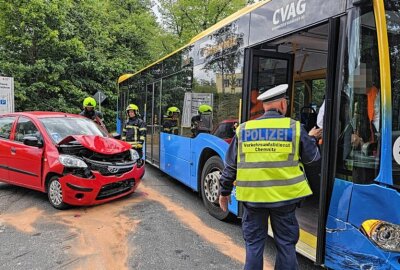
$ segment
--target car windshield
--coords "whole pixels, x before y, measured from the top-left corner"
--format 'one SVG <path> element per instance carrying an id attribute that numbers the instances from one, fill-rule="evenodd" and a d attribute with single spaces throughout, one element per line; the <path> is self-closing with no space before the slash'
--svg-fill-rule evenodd
<path id="1" fill-rule="evenodd" d="M 68 136 L 73 135 L 96 135 L 104 137 L 108 135 L 103 131 L 92 121 L 88 119 L 75 117 L 55 117 L 53 118 L 44 118 L 40 119 L 46 130 L 48 134 L 52 139 L 55 143 L 59 143 L 63 139 Z"/>

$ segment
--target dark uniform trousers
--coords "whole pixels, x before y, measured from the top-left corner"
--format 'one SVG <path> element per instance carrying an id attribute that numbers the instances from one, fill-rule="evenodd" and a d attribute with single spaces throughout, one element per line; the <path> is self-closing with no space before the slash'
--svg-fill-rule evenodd
<path id="1" fill-rule="evenodd" d="M 275 270 L 297 270 L 298 266 L 297 261 L 291 258 L 296 258 L 296 253 L 295 246 L 299 238 L 299 225 L 295 215 L 295 210 L 298 204 L 293 204 L 272 208 L 256 208 L 248 206 L 244 202 L 244 211 L 242 221 L 243 236 L 246 242 L 246 260 L 244 270 L 259 270 L 263 269 L 263 255 L 266 239 L 268 235 L 268 217 L 270 217 L 271 225 L 273 231 L 275 244 L 277 250 Z"/>

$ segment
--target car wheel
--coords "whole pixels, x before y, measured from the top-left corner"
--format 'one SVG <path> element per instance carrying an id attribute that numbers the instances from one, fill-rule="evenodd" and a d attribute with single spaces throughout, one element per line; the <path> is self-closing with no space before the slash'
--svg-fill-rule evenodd
<path id="1" fill-rule="evenodd" d="M 219 197 L 219 181 L 224 165 L 220 157 L 216 156 L 213 156 L 207 160 L 203 168 L 201 176 L 201 193 L 204 205 L 210 214 L 216 218 L 220 220 L 225 220 L 229 215 L 229 211 L 225 212 L 220 209 L 218 201 Z"/>
<path id="2" fill-rule="evenodd" d="M 55 208 L 61 210 L 68 208 L 68 204 L 64 203 L 63 200 L 63 192 L 61 184 L 58 177 L 54 176 L 49 180 L 48 187 L 47 191 L 50 204 Z"/>

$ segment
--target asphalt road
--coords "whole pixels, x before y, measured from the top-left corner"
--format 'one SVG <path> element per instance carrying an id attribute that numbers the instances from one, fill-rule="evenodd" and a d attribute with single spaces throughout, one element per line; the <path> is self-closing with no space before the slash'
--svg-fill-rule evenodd
<path id="1" fill-rule="evenodd" d="M 0 269 L 164 269 L 242 269 L 245 253 L 239 219 L 228 222 L 222 222 L 210 216 L 205 209 L 199 196 L 178 182 L 169 177 L 148 165 L 142 184 L 135 194 L 101 206 L 73 208 L 62 212 L 51 207 L 47 200 L 46 194 L 6 184 L 0 184 Z M 275 250 L 272 239 L 268 239 L 265 251 L 264 269 L 273 269 Z M 300 269 L 319 269 L 310 260 L 298 255 Z"/>

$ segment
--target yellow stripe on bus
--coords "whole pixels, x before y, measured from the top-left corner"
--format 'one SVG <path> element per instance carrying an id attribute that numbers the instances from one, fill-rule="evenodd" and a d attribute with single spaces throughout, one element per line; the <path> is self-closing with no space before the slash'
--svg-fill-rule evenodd
<path id="1" fill-rule="evenodd" d="M 300 230 L 300 237 L 299 241 L 300 241 L 315 249 L 316 249 L 317 243 L 317 237 L 312 234 L 305 231 L 301 229 Z"/>
<path id="2" fill-rule="evenodd" d="M 376 24 L 378 43 L 379 56 L 380 68 L 380 74 L 381 82 L 380 80 L 381 90 L 382 106 L 383 114 L 386 115 L 390 112 L 390 107 L 392 103 L 391 98 L 391 77 L 390 60 L 388 48 L 389 48 L 387 27 L 384 2 L 383 0 L 374 0 L 373 2 L 374 12 Z"/>

